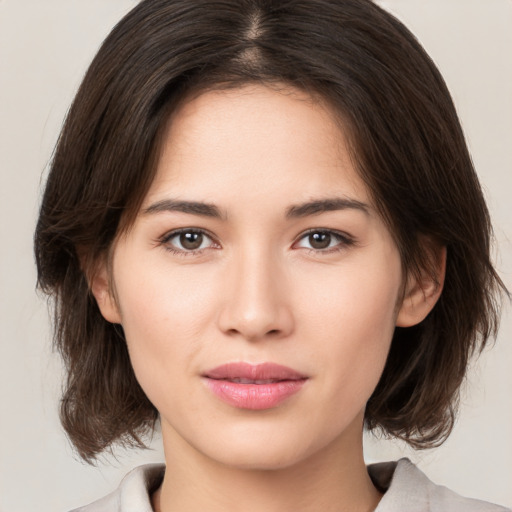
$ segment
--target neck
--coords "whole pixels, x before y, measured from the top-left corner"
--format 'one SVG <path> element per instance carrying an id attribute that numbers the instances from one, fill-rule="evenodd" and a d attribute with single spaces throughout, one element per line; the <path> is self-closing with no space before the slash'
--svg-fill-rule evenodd
<path id="1" fill-rule="evenodd" d="M 349 443 L 344 439 L 338 439 L 311 456 L 288 467 L 276 469 L 250 469 L 228 466 L 197 452 L 184 441 L 173 436 L 166 436 L 164 431 L 164 442 L 167 464 L 167 468 L 162 486 L 153 496 L 154 512 L 168 512 L 178 510 L 182 512 L 195 512 L 202 509 L 211 512 L 233 512 L 242 510 L 246 512 L 289 512 L 311 512 L 321 510 L 325 512 L 370 512 L 375 509 L 381 497 L 368 476 L 362 453 L 362 432 L 358 437 L 358 441 Z"/>

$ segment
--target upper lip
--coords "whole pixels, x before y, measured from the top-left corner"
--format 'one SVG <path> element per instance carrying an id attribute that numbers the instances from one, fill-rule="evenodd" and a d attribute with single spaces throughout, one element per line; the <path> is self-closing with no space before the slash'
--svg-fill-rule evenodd
<path id="1" fill-rule="evenodd" d="M 218 366 L 204 373 L 203 376 L 211 379 L 222 380 L 235 380 L 242 379 L 248 381 L 269 381 L 302 380 L 308 377 L 288 367 L 274 363 L 267 362 L 260 364 L 254 364 L 243 362 L 233 362 Z"/>

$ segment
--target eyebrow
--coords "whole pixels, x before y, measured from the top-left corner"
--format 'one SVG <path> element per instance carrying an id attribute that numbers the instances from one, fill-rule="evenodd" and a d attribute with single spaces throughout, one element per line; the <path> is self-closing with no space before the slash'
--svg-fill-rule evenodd
<path id="1" fill-rule="evenodd" d="M 368 215 L 369 213 L 369 206 L 366 204 L 357 200 L 346 198 L 325 198 L 327 199 L 316 200 L 292 206 L 287 209 L 286 216 L 288 218 L 299 218 L 313 215 L 317 215 L 325 212 L 350 209 L 358 210 Z"/>
<path id="2" fill-rule="evenodd" d="M 300 218 L 314 215 L 318 215 L 325 212 L 350 209 L 355 209 L 369 215 L 369 209 L 368 205 L 360 201 L 348 198 L 328 198 L 324 199 L 313 200 L 308 202 L 290 206 L 286 212 L 286 218 Z M 179 212 L 201 216 L 226 220 L 227 216 L 214 204 L 197 201 L 190 201 L 169 199 L 165 199 L 156 202 L 143 210 L 143 214 L 151 214 L 165 212 Z"/>
<path id="3" fill-rule="evenodd" d="M 164 212 L 173 212 L 173 211 L 208 217 L 217 218 L 221 219 L 226 218 L 226 215 L 222 213 L 218 207 L 212 204 L 198 201 L 187 201 L 181 200 L 165 199 L 152 204 L 143 210 L 143 214 L 150 214 Z"/>

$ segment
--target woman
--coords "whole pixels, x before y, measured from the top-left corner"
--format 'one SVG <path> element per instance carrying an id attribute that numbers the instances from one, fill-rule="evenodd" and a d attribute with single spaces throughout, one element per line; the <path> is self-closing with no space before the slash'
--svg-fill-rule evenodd
<path id="1" fill-rule="evenodd" d="M 441 444 L 453 426 L 457 394 L 471 354 L 482 347 L 497 328 L 496 294 L 504 287 L 489 260 L 490 219 L 447 88 L 432 62 L 404 26 L 369 1 L 195 1 L 145 0 L 129 13 L 110 34 L 90 67 L 66 121 L 48 179 L 35 239 L 40 287 L 56 296 L 56 341 L 67 365 L 68 380 L 61 411 L 63 424 L 81 456 L 90 461 L 115 443 L 138 445 L 160 420 L 167 465 L 139 468 L 127 477 L 117 492 L 84 510 L 313 510 L 504 510 L 496 506 L 462 498 L 433 484 L 408 461 L 366 468 L 362 454 L 362 425 L 398 437 L 419 448 Z"/>

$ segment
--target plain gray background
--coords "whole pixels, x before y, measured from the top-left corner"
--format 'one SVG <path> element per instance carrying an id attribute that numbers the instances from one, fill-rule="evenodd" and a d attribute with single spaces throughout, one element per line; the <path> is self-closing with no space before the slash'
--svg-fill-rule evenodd
<path id="1" fill-rule="evenodd" d="M 77 461 L 59 425 L 57 411 L 62 367 L 51 351 L 51 339 L 46 302 L 36 295 L 32 245 L 32 236 L 46 168 L 66 110 L 86 68 L 104 37 L 122 15 L 138 2 L 134 0 L 0 0 L 0 227 L 1 239 L 0 274 L 0 411 L 0 512 L 62 512 L 89 502 L 113 489 L 128 469 L 143 462 L 163 459 L 156 436 L 153 450 L 142 453 L 119 453 L 118 458 L 94 468 Z M 497 266 L 508 287 L 512 289 L 512 149 L 512 2 L 508 0 L 386 0 L 379 3 L 397 15 L 418 37 L 441 70 L 454 97 L 493 216 L 499 250 Z M 449 441 L 437 450 L 415 453 L 396 443 L 367 440 L 366 461 L 394 459 L 405 453 L 434 480 L 464 494 L 512 506 L 512 329 L 511 308 L 507 304 L 496 348 L 486 352 L 473 366 L 463 395 L 461 417 Z"/>

